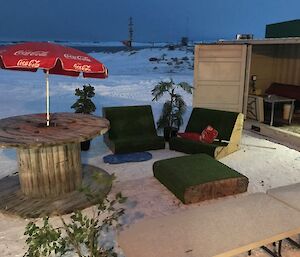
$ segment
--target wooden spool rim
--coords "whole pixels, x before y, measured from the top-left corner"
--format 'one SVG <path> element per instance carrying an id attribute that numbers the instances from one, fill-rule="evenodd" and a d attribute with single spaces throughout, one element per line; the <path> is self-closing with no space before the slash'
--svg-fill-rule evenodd
<path id="1" fill-rule="evenodd" d="M 55 113 L 51 114 L 51 126 L 42 126 L 46 124 L 45 113 L 42 114 L 33 114 L 9 117 L 0 120 L 0 147 L 6 147 L 27 148 L 38 147 L 53 146 L 72 143 L 79 143 L 103 134 L 107 132 L 110 126 L 109 120 L 94 115 L 74 113 Z"/>
<path id="2" fill-rule="evenodd" d="M 89 207 L 96 204 L 96 202 L 88 201 L 84 193 L 76 190 L 72 192 L 55 197 L 47 198 L 34 198 L 25 196 L 21 191 L 18 176 L 9 176 L 0 180 L 0 213 L 12 216 L 18 216 L 24 218 L 36 218 L 46 216 L 54 216 L 66 214 Z M 102 169 L 91 165 L 83 165 L 83 180 L 82 184 L 85 186 L 89 186 L 93 193 L 100 192 L 104 197 L 110 192 L 112 185 L 111 175 Z M 103 182 L 93 179 L 93 174 L 96 172 L 103 176 Z"/>

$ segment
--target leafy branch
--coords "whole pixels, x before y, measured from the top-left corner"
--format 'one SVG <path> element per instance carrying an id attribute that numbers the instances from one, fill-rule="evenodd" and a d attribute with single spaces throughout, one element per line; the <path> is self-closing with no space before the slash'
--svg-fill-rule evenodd
<path id="1" fill-rule="evenodd" d="M 126 197 L 123 197 L 121 193 L 116 194 L 114 198 L 110 200 L 100 192 L 93 193 L 89 186 L 81 190 L 86 194 L 89 201 L 95 202 L 96 198 L 97 203 L 92 214 L 90 215 L 83 214 L 83 212 L 79 210 L 75 211 L 70 217 L 69 223 L 64 217 L 60 216 L 60 218 L 62 225 L 59 227 L 51 225 L 49 221 L 49 217 L 43 217 L 41 226 L 36 225 L 35 221 L 27 224 L 24 234 L 28 236 L 27 241 L 28 249 L 24 256 L 25 257 L 65 256 L 68 252 L 72 252 L 79 257 L 116 257 L 117 255 L 113 247 L 106 247 L 104 237 L 105 234 L 112 229 L 116 229 L 120 227 L 119 219 L 124 214 L 125 210 L 120 206 L 126 201 Z M 98 175 L 94 175 L 95 179 L 99 179 Z"/>

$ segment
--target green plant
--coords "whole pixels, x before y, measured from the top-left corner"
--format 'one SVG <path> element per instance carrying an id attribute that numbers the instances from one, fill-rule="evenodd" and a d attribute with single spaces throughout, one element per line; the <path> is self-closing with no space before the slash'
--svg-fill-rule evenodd
<path id="1" fill-rule="evenodd" d="M 87 85 L 83 85 L 83 89 L 78 89 L 80 88 L 75 89 L 75 95 L 79 97 L 75 103 L 70 107 L 74 109 L 75 109 L 75 113 L 79 113 L 90 114 L 96 110 L 96 106 L 95 105 L 92 101 L 91 98 L 95 96 L 95 91 L 94 93 L 95 88 L 89 84 Z"/>
<path id="2" fill-rule="evenodd" d="M 82 189 L 89 201 L 97 201 L 92 214 L 88 215 L 79 210 L 74 212 L 70 217 L 70 221 L 68 223 L 66 218 L 60 216 L 61 226 L 53 226 L 49 221 L 49 217 L 44 217 L 42 226 L 38 226 L 35 222 L 28 223 L 24 234 L 28 236 L 26 242 L 28 246 L 28 249 L 24 256 L 25 257 L 66 256 L 67 252 L 72 252 L 72 256 L 87 257 L 116 257 L 117 255 L 113 246 L 107 246 L 107 241 L 105 241 L 105 234 L 112 230 L 120 227 L 119 219 L 124 213 L 124 209 L 115 205 L 124 203 L 126 199 L 121 193 L 116 194 L 114 200 L 109 200 L 100 193 L 94 193 L 87 187 Z M 96 176 L 95 180 L 102 179 Z"/>
<path id="3" fill-rule="evenodd" d="M 193 87 L 186 82 L 181 82 L 177 84 L 171 79 L 169 81 L 161 81 L 151 90 L 153 98 L 152 101 L 157 101 L 161 98 L 166 94 L 168 95 L 168 100 L 164 103 L 163 107 L 162 112 L 157 122 L 157 126 L 159 130 L 166 128 L 176 127 L 178 130 L 183 123 L 183 115 L 186 110 L 186 104 L 181 95 L 176 92 L 179 88 L 191 95 Z"/>

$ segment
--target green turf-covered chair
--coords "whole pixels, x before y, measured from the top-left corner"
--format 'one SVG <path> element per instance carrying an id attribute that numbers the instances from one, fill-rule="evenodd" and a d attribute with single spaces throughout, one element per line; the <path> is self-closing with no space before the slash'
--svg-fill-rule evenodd
<path id="1" fill-rule="evenodd" d="M 111 107 L 103 107 L 103 116 L 110 121 L 110 129 L 104 136 L 104 141 L 109 148 L 115 153 L 127 153 L 161 149 L 165 149 L 165 142 L 163 137 L 158 136 L 156 131 L 153 116 L 152 109 L 150 105 L 143 106 L 133 106 Z"/>
<path id="2" fill-rule="evenodd" d="M 186 128 L 185 132 L 192 132 L 201 133 L 209 124 L 218 131 L 218 137 L 214 142 L 210 144 L 199 141 L 195 141 L 187 139 L 176 137 L 171 138 L 169 142 L 170 149 L 190 154 L 205 153 L 217 159 L 219 159 L 237 150 L 238 150 L 242 132 L 244 119 L 244 115 L 240 113 L 209 109 L 201 108 L 194 108 L 192 112 Z"/>

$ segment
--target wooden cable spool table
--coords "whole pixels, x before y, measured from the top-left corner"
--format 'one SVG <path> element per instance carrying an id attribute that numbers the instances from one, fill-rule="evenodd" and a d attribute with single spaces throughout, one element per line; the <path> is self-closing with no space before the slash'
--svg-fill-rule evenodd
<path id="1" fill-rule="evenodd" d="M 17 158 L 19 169 L 19 179 L 22 194 L 29 198 L 42 198 L 46 199 L 58 197 L 72 192 L 81 186 L 83 177 L 80 155 L 80 142 L 88 140 L 105 133 L 109 128 L 109 120 L 92 115 L 72 113 L 55 113 L 51 115 L 51 122 L 48 128 L 45 124 L 45 114 L 32 114 L 5 118 L 0 120 L 0 147 L 4 148 L 9 147 L 17 148 Z"/>

